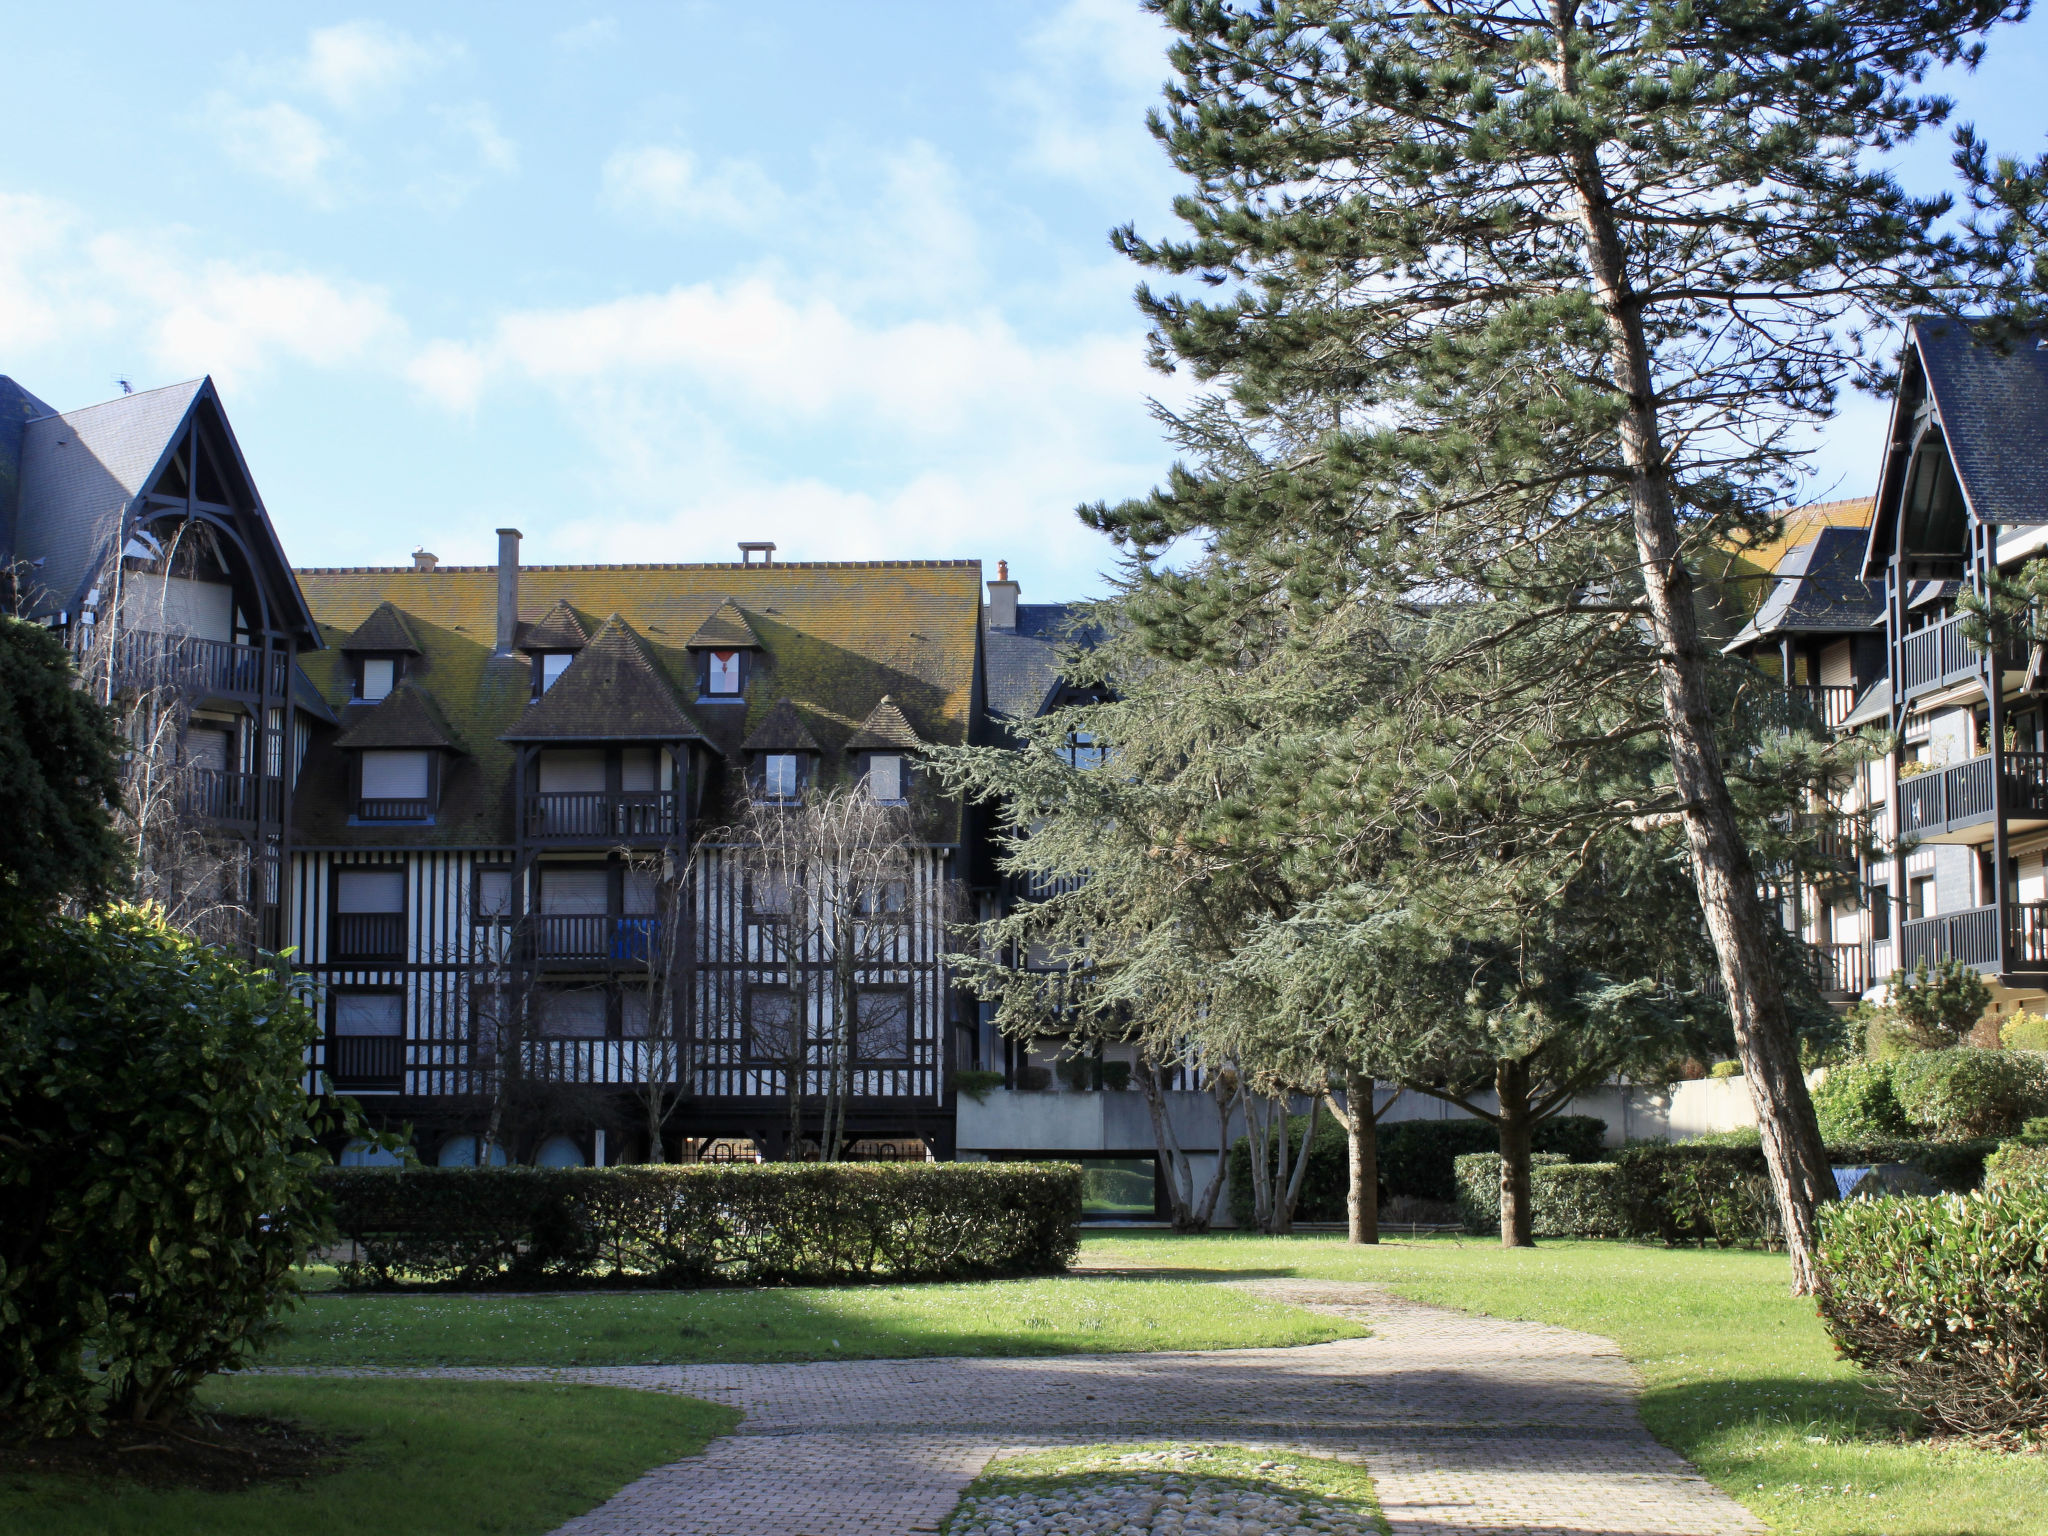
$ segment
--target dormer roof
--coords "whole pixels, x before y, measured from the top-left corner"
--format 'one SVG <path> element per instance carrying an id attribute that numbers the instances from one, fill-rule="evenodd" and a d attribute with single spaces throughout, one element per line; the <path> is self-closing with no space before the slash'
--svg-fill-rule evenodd
<path id="1" fill-rule="evenodd" d="M 850 752 L 897 751 L 917 751 L 926 745 L 890 696 L 884 695 L 848 741 L 846 749 Z"/>
<path id="2" fill-rule="evenodd" d="M 397 652 L 421 654 L 422 650 L 405 614 L 389 601 L 380 604 L 337 648 L 348 653 L 376 652 L 380 653 Z"/>
<path id="3" fill-rule="evenodd" d="M 432 697 L 410 679 L 405 679 L 384 700 L 367 707 L 351 707 L 355 719 L 335 742 L 336 747 L 349 750 L 414 749 L 435 749 L 459 752 L 464 749 Z"/>
<path id="4" fill-rule="evenodd" d="M 668 741 L 703 738 L 700 728 L 663 670 L 649 653 L 640 635 L 617 612 L 611 615 L 554 684 L 526 708 L 503 741 Z"/>
<path id="5" fill-rule="evenodd" d="M 760 648 L 761 642 L 735 601 L 728 596 L 686 642 L 687 649 L 723 649 Z"/>
<path id="6" fill-rule="evenodd" d="M 1776 581 L 1752 620 L 1722 650 L 1731 652 L 1759 640 L 1786 634 L 1858 633 L 1881 627 L 1884 621 L 1883 584 L 1863 580 L 1862 564 L 1868 532 L 1864 527 L 1832 526 L 1819 529 L 1813 541 L 1790 551 L 1776 568 Z"/>
<path id="7" fill-rule="evenodd" d="M 742 750 L 752 752 L 802 752 L 822 754 L 822 748 L 807 727 L 793 702 L 786 698 L 778 701 L 742 743 Z"/>
<path id="8" fill-rule="evenodd" d="M 580 651 L 590 643 L 590 632 L 580 616 L 563 597 L 555 603 L 540 620 L 522 627 L 517 649 L 527 653 Z"/>

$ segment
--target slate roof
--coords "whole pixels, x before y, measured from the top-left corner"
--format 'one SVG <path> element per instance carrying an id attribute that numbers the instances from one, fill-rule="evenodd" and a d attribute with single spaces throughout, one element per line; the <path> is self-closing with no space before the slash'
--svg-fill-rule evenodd
<path id="1" fill-rule="evenodd" d="M 1819 529 L 1815 540 L 1791 550 L 1777 566 L 1777 580 L 1748 624 L 1723 648 L 1730 651 L 1765 638 L 1788 633 L 1861 632 L 1884 623 L 1883 584 L 1862 579 L 1862 568 L 1867 532 L 1863 527 L 1830 526 Z"/>
<path id="2" fill-rule="evenodd" d="M 404 679 L 384 699 L 373 704 L 353 704 L 346 709 L 345 727 L 333 745 L 341 750 L 432 748 L 461 752 L 464 748 L 433 699 L 410 679 Z"/>
<path id="3" fill-rule="evenodd" d="M 578 651 L 590 642 L 590 632 L 582 618 L 565 599 L 559 599 L 541 619 L 530 625 L 523 626 L 517 648 L 528 653 Z"/>
<path id="4" fill-rule="evenodd" d="M 889 696 L 884 695 L 846 744 L 848 752 L 901 750 L 916 751 L 925 745 Z"/>
<path id="5" fill-rule="evenodd" d="M 641 638 L 619 614 L 613 613 L 552 686 L 528 707 L 502 738 L 508 741 L 666 741 L 704 738 L 695 718 L 685 706 L 672 680 L 641 642 Z"/>
<path id="6" fill-rule="evenodd" d="M 24 430 L 27 422 L 33 419 L 56 414 L 54 409 L 7 376 L 0 375 L 0 565 L 11 559 L 15 517 L 18 500 Z"/>
<path id="7" fill-rule="evenodd" d="M 1033 719 L 1045 711 L 1060 686 L 1059 653 L 1062 647 L 1091 645 L 1100 641 L 1100 632 L 1087 624 L 1087 604 L 1018 604 L 1016 631 L 987 628 L 983 636 L 988 707 L 994 714 L 1012 720 Z"/>
<path id="8" fill-rule="evenodd" d="M 580 566 L 525 566 L 521 587 L 536 596 L 520 617 L 537 621 L 560 596 L 582 613 L 619 613 L 680 697 L 693 698 L 697 664 L 686 643 L 729 598 L 742 609 L 759 642 L 744 704 L 694 707 L 698 728 L 724 761 L 737 764 L 743 742 L 781 700 L 790 699 L 822 753 L 825 780 L 839 772 L 845 743 L 886 693 L 926 743 L 965 744 L 975 706 L 981 573 L 978 561 Z M 347 765 L 326 731 L 316 731 L 295 796 L 295 842 L 302 847 L 393 846 L 509 847 L 513 839 L 512 786 L 517 747 L 499 739 L 516 728 L 530 701 L 530 662 L 522 655 L 495 657 L 497 577 L 495 566 L 442 566 L 423 572 L 409 567 L 300 570 L 297 577 L 326 635 L 344 637 L 387 600 L 406 614 L 422 648 L 407 675 L 429 691 L 469 750 L 446 771 L 434 826 L 349 828 Z M 326 650 L 301 656 L 302 666 L 338 711 L 352 687 L 346 657 Z M 957 821 L 930 829 L 933 842 L 958 841 Z M 578 658 L 546 697 L 554 697 L 587 658 Z"/>
<path id="9" fill-rule="evenodd" d="M 2015 342 L 2009 353 L 1974 338 L 1965 322 L 1919 317 L 1908 326 L 1949 445 L 1952 460 L 1971 512 L 1979 522 L 2008 526 L 2048 524 L 2048 326 L 2038 327 Z"/>
<path id="10" fill-rule="evenodd" d="M 788 698 L 777 702 L 742 742 L 742 750 L 750 752 L 798 752 L 821 753 L 823 749 L 805 725 L 795 705 Z M 848 750 L 855 750 L 849 742 Z"/>
<path id="11" fill-rule="evenodd" d="M 690 648 L 720 649 L 759 648 L 761 642 L 737 605 L 729 597 L 710 615 L 685 644 Z"/>
<path id="12" fill-rule="evenodd" d="M 387 601 L 379 605 L 337 648 L 345 652 L 402 652 L 418 655 L 421 649 L 406 616 Z"/>

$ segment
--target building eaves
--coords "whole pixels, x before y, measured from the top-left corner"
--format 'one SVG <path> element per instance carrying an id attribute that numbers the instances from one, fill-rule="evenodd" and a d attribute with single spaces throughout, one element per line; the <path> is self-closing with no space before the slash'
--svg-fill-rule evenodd
<path id="1" fill-rule="evenodd" d="M 1912 334 L 1949 448 L 1950 456 L 1970 510 L 1979 523 L 2010 527 L 2048 523 L 2048 327 L 2039 327 L 2014 340 L 2009 351 L 1973 335 L 1968 322 L 1923 317 L 1912 322 Z"/>

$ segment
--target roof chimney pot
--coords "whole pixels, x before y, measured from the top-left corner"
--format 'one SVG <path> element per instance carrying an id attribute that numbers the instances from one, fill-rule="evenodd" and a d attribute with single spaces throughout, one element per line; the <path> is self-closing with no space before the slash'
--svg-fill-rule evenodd
<path id="1" fill-rule="evenodd" d="M 757 564 L 772 565 L 777 545 L 771 541 L 739 541 L 738 546 L 742 554 L 742 564 L 749 565 Z M 757 554 L 761 557 L 758 561 L 754 558 Z"/>
<path id="2" fill-rule="evenodd" d="M 1019 583 L 1009 579 L 1006 560 L 998 562 L 998 578 L 988 582 L 988 625 L 991 630 L 1013 632 L 1017 630 Z"/>
<path id="3" fill-rule="evenodd" d="M 438 556 L 422 548 L 417 548 L 413 553 L 414 569 L 421 571 L 432 571 L 438 566 Z"/>
<path id="4" fill-rule="evenodd" d="M 500 656 L 509 656 L 513 650 L 518 620 L 518 597 L 521 532 L 515 528 L 502 528 L 497 530 L 499 541 L 497 631 L 495 653 Z"/>

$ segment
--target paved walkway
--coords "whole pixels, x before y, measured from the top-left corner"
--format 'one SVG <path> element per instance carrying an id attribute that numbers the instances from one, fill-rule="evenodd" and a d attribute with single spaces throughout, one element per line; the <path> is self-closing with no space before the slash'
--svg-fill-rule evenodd
<path id="1" fill-rule="evenodd" d="M 556 1536 L 904 1536 L 937 1530 L 965 1486 L 997 1453 L 1105 1441 L 1220 1442 L 1296 1449 L 1361 1462 L 1373 1476 L 1395 1536 L 1733 1536 L 1764 1528 L 1641 1428 L 1632 1370 L 1610 1341 L 1543 1325 L 1497 1321 L 1401 1302 L 1362 1284 L 1267 1280 L 1247 1287 L 1276 1298 L 1369 1321 L 1373 1337 L 1285 1349 L 1032 1359 L 950 1359 L 763 1365 L 421 1371 L 401 1373 L 469 1379 L 552 1379 L 687 1394 L 743 1408 L 744 1423 L 701 1455 L 654 1471 Z"/>

